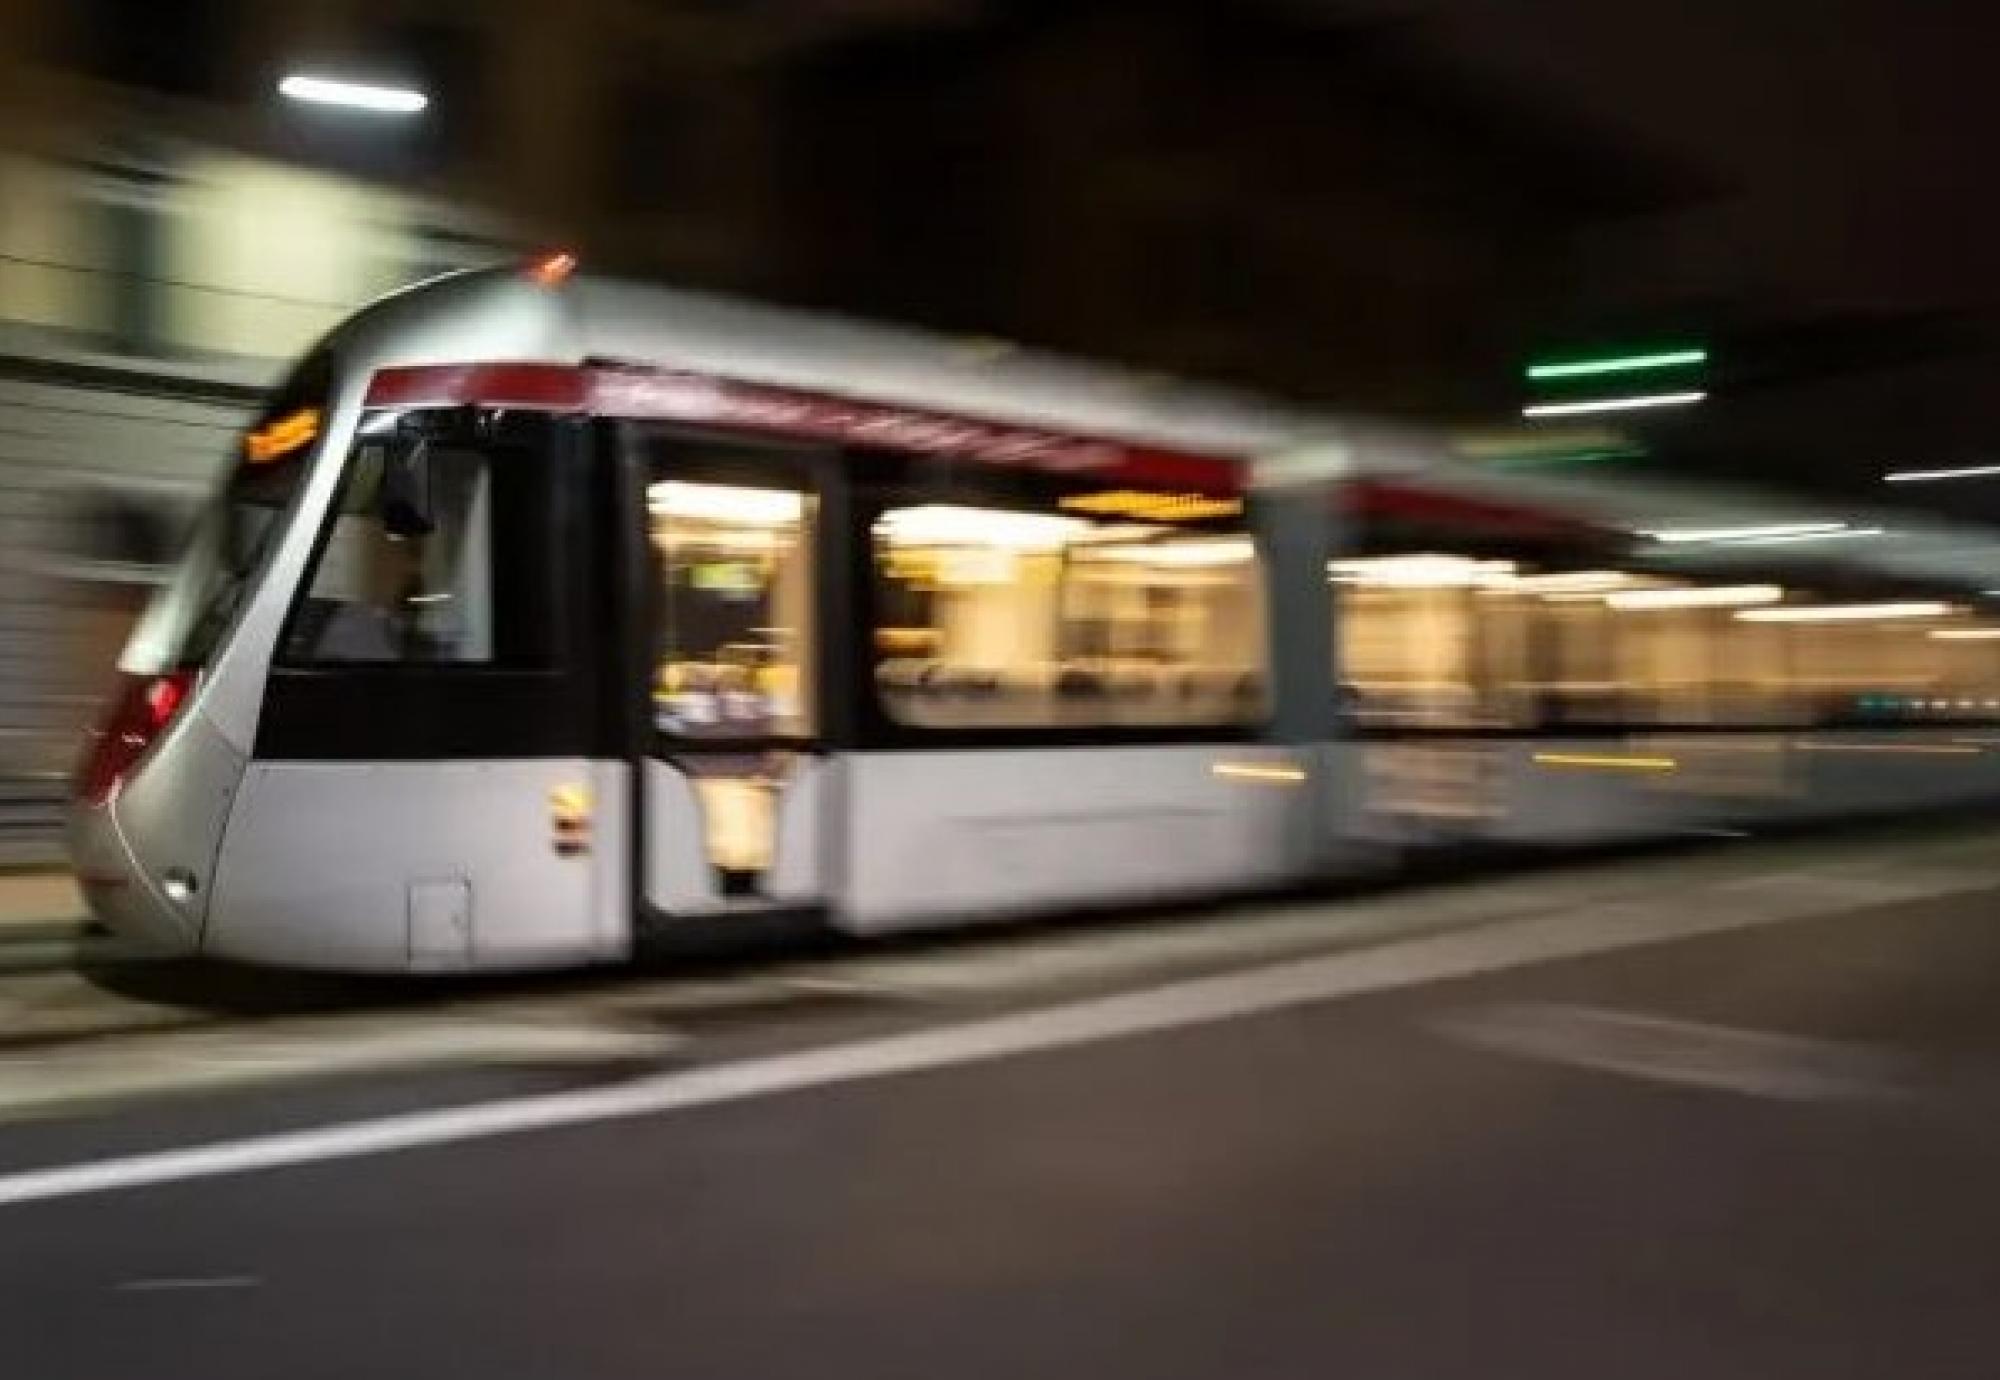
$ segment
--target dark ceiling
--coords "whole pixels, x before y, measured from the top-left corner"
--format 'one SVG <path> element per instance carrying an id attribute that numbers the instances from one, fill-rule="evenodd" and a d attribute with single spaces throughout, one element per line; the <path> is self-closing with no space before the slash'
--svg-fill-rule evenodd
<path id="1" fill-rule="evenodd" d="M 1667 204 L 1595 224 L 1576 259 L 1576 287 L 1545 333 L 1550 344 L 1693 336 L 1713 349 L 1712 399 L 1701 408 L 1647 428 L 1661 465 L 1928 505 L 2000 520 L 2000 484 L 1882 487 L 1884 468 L 1972 464 L 2000 459 L 2000 391 L 1989 383 L 2000 356 L 2000 196 L 1990 172 L 1992 135 L 2000 125 L 1993 56 L 2000 48 L 2000 6 L 1945 0 L 1683 0 L 1645 7 L 1574 0 L 1302 0 L 1298 7 L 1330 22 L 1381 27 L 1527 109 L 1556 112 L 1627 150 L 1636 166 L 1678 168 Z"/>

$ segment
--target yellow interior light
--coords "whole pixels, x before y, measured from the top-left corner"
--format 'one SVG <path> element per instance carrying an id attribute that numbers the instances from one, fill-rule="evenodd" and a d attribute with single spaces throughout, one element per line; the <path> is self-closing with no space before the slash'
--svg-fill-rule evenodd
<path id="1" fill-rule="evenodd" d="M 253 464 L 269 463 L 309 445 L 319 434 L 322 418 L 320 408 L 304 407 L 283 415 L 247 433 L 244 440 L 246 459 Z"/>
<path id="2" fill-rule="evenodd" d="M 1279 763 L 1219 762 L 1211 765 L 1212 774 L 1220 778 L 1278 784 L 1301 784 L 1309 778 L 1306 770 L 1295 765 Z"/>
<path id="3" fill-rule="evenodd" d="M 1095 493 L 1067 496 L 1058 503 L 1063 510 L 1094 515 L 1162 522 L 1185 522 L 1241 515 L 1245 508 L 1241 497 L 1223 497 L 1195 494 L 1181 494 L 1128 490 L 1109 490 Z"/>
<path id="4" fill-rule="evenodd" d="M 1536 764 L 1550 767 L 1584 769 L 1619 770 L 1646 772 L 1673 772 L 1679 765 L 1675 758 L 1663 756 L 1550 752 L 1536 752 L 1532 758 Z"/>

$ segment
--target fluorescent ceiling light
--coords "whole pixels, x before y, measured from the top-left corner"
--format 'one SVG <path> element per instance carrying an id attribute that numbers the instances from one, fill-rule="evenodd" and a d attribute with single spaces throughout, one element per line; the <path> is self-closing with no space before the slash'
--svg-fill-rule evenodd
<path id="1" fill-rule="evenodd" d="M 1708 395 L 1703 391 L 1692 390 L 1680 392 L 1635 395 L 1583 401 L 1533 404 L 1523 407 L 1522 416 L 1529 418 L 1575 415 L 1689 405 L 1702 401 Z"/>
<path id="2" fill-rule="evenodd" d="M 1457 588 L 1503 583 L 1512 578 L 1515 563 L 1503 560 L 1481 560 L 1448 554 L 1414 554 L 1329 561 L 1329 574 L 1338 582 L 1368 587 L 1397 588 Z"/>
<path id="3" fill-rule="evenodd" d="M 924 505 L 885 512 L 876 524 L 876 532 L 892 544 L 902 546 L 954 546 L 998 548 L 1025 551 L 1056 551 L 1091 526 L 1087 521 L 1052 514 L 986 509 L 948 505 Z"/>
<path id="4" fill-rule="evenodd" d="M 805 497 L 798 492 L 670 481 L 652 484 L 648 490 L 648 508 L 654 515 L 760 527 L 795 525 L 802 520 Z"/>
<path id="5" fill-rule="evenodd" d="M 295 73 L 285 76 L 278 85 L 279 92 L 289 99 L 389 114 L 413 114 L 423 111 L 429 104 L 429 98 L 421 92 L 411 89 L 354 82 Z"/>
<path id="6" fill-rule="evenodd" d="M 1605 596 L 1604 602 L 1612 608 L 1623 610 L 1662 610 L 1692 608 L 1737 607 L 1777 603 L 1785 596 L 1782 587 L 1770 584 L 1749 584 L 1732 586 L 1649 589 L 1614 592 Z"/>
<path id="7" fill-rule="evenodd" d="M 1515 577 L 1507 586 L 1515 590 L 1540 593 L 1578 593 L 1604 591 L 1621 587 L 1632 582 L 1632 577 L 1621 572 L 1595 570 L 1589 571 L 1558 572 Z"/>
<path id="8" fill-rule="evenodd" d="M 1704 364 L 1708 357 L 1707 350 L 1699 348 L 1683 349 L 1596 359 L 1536 364 L 1528 367 L 1527 376 L 1531 379 L 1561 378 Z"/>
<path id="9" fill-rule="evenodd" d="M 1655 530 L 1645 533 L 1655 540 L 1669 544 L 1727 542 L 1828 534 L 1849 530 L 1845 522 L 1805 522 L 1724 527 Z"/>
<path id="10" fill-rule="evenodd" d="M 2000 465 L 1980 465 L 1952 468 L 1920 469 L 1889 471 L 1883 475 L 1884 482 L 1895 483 L 1931 482 L 1984 477 L 2000 475 Z"/>
<path id="11" fill-rule="evenodd" d="M 1937 617 L 1952 612 L 1950 604 L 1934 601 L 1904 601 L 1847 605 L 1801 606 L 1782 608 L 1747 609 L 1734 615 L 1738 620 L 1761 622 L 1824 622 Z"/>

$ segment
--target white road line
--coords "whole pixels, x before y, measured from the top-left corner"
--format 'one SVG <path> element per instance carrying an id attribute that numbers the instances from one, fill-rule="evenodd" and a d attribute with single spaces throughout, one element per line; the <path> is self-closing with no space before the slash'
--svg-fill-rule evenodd
<path id="1" fill-rule="evenodd" d="M 1358 994 L 1705 934 L 1778 923 L 1828 912 L 1827 897 L 1815 887 L 1748 895 L 1715 889 L 1699 903 L 1686 892 L 1665 895 L 1651 905 L 1590 906 L 1352 953 L 1291 962 L 951 1026 L 634 1080 L 614 1087 L 547 1094 L 0 1175 L 0 1207 L 458 1143 L 483 1138 L 618 1120 L 1070 1047 L 1269 1012 Z M 1909 888 L 1906 899 L 1991 886 L 1991 877 L 1969 876 L 1955 887 L 1931 882 Z"/>
<path id="2" fill-rule="evenodd" d="M 1646 1014 L 1563 1004 L 1511 1004 L 1458 1011 L 1432 1024 L 1437 1031 L 1459 1042 L 1507 1055 L 1649 1081 L 1766 1098 L 1799 1101 L 1877 1100 L 1902 1096 L 1914 1087 L 1913 1060 L 1893 1050 L 1855 1043 L 1715 1025 Z"/>

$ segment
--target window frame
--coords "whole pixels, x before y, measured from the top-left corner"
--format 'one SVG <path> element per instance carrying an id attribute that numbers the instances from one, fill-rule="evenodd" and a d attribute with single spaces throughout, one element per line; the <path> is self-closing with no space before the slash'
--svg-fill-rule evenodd
<path id="1" fill-rule="evenodd" d="M 1634 683 L 1623 660 L 1634 644 L 1612 638 L 1600 642 L 1608 682 L 1620 686 L 1620 712 L 1600 718 L 1552 716 L 1542 703 L 1520 723 L 1369 722 L 1344 706 L 1341 715 L 1342 736 L 1364 742 L 1471 740 L 1588 740 L 1651 736 L 1864 735 L 1923 729 L 1969 729 L 2000 723 L 2000 716 L 1973 713 L 1959 718 L 1924 719 L 1885 708 L 1872 715 L 1860 706 L 1866 694 L 1802 690 L 1788 683 L 1776 712 L 1749 718 L 1642 717 L 1633 713 Z M 1389 543 L 1350 540 L 1338 554 L 1344 556 L 1437 553 L 1464 556 L 1504 556 L 1557 567 L 1608 568 L 1649 575 L 1682 575 L 1634 560 L 1629 553 L 1581 550 L 1546 552 L 1445 538 Z M 1826 567 L 1758 565 L 1702 577 L 1710 583 L 1780 582 L 1788 590 L 1846 602 L 1937 593 Z M 1349 678 L 1347 610 L 1341 587 L 1336 585 L 1328 606 L 1334 622 L 1335 668 L 1342 684 Z M 1702 633 L 1705 659 L 1713 666 L 1719 646 L 1712 629 Z M 1546 637 L 1555 629 L 1553 621 L 1542 623 L 1539 635 Z M 1785 653 L 1788 666 L 1794 664 L 1795 647 Z M 1630 623 L 1631 632 L 1658 632 Z M 1482 696 L 1502 687 L 1482 686 Z"/>
<path id="2" fill-rule="evenodd" d="M 843 451 L 822 443 L 642 419 L 607 418 L 631 476 L 621 535 L 633 547 L 629 620 L 621 634 L 631 642 L 640 722 L 639 755 L 670 762 L 683 757 L 743 756 L 771 752 L 815 754 L 853 745 L 853 694 L 848 671 L 847 555 L 853 544 L 845 516 L 851 491 Z M 661 567 L 652 546 L 647 496 L 650 484 L 684 476 L 691 482 L 782 488 L 794 485 L 815 505 L 810 531 L 810 603 L 814 625 L 812 664 L 801 667 L 801 678 L 811 677 L 815 712 L 810 732 L 703 737 L 680 736 L 659 726 L 653 705 L 654 641 L 660 627 Z M 656 472 L 655 455 L 662 448 L 694 456 L 700 463 L 669 476 Z"/>

